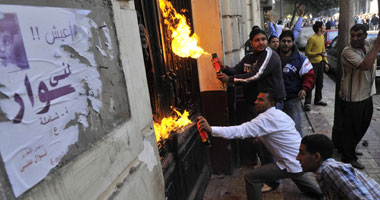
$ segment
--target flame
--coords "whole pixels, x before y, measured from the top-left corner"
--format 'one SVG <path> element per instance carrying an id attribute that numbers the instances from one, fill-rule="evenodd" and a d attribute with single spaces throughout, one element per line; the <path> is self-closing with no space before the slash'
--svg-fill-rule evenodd
<path id="1" fill-rule="evenodd" d="M 187 117 L 189 117 L 189 113 L 185 110 L 182 114 L 178 111 L 172 107 L 171 107 L 173 111 L 175 111 L 177 116 L 173 116 L 161 119 L 161 123 L 158 123 L 154 122 L 154 128 L 157 142 L 158 142 L 162 139 L 166 139 L 169 137 L 170 133 L 175 132 L 180 133 L 184 131 L 184 127 L 192 123 L 192 121 Z"/>
<path id="2" fill-rule="evenodd" d="M 164 18 L 164 23 L 168 26 L 172 33 L 172 51 L 177 55 L 181 57 L 188 57 L 197 58 L 204 54 L 209 56 L 209 53 L 205 52 L 198 44 L 199 38 L 195 33 L 191 35 L 191 31 L 190 27 L 187 23 L 186 17 L 184 15 L 177 13 L 171 2 L 167 0 L 159 0 L 160 9 Z M 185 9 L 182 10 L 186 11 Z"/>

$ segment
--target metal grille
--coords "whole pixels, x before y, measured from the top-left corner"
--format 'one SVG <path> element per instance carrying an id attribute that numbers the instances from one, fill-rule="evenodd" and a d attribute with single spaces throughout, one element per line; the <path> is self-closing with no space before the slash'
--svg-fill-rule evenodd
<path id="1" fill-rule="evenodd" d="M 200 109 L 199 107 L 200 101 L 199 82 L 198 78 L 197 63 L 195 59 L 179 57 L 172 53 L 171 46 L 171 34 L 162 21 L 158 5 L 158 0 L 136 0 L 135 3 L 138 16 L 145 63 L 149 87 L 152 108 L 155 121 L 159 121 L 162 117 L 167 117 L 171 112 L 170 106 L 173 106 L 182 111 L 186 109 L 193 113 L 198 113 Z M 175 0 L 172 2 L 178 13 L 182 8 L 188 10 L 185 14 L 190 24 L 192 24 L 191 7 L 191 1 L 185 0 Z"/>

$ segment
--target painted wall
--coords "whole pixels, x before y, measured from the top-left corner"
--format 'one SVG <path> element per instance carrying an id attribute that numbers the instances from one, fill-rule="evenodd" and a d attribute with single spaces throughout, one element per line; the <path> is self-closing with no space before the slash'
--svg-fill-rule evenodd
<path id="1" fill-rule="evenodd" d="M 164 185 L 160 162 L 152 124 L 152 116 L 139 33 L 136 14 L 133 1 L 75 0 L 54 0 L 50 1 L 40 0 L 1 0 L 0 4 L 14 4 L 28 6 L 73 8 L 91 10 L 88 17 L 96 24 L 90 29 L 92 37 L 87 40 L 90 46 L 89 54 L 93 55 L 96 63 L 94 67 L 99 73 L 102 86 L 102 91 L 101 95 L 102 105 L 98 112 L 89 104 L 87 117 L 88 127 L 75 120 L 69 123 L 78 125 L 79 133 L 78 141 L 74 145 L 70 146 L 68 152 L 61 160 L 59 165 L 50 171 L 47 177 L 20 196 L 19 199 L 133 199 L 164 199 Z M 2 161 L 0 161 L 0 199 L 15 199 Z M 63 50 L 74 58 L 85 62 L 88 58 L 79 54 L 73 49 L 68 47 Z M 0 120 L 7 120 L 2 116 Z M 5 114 L 0 111 L 0 116 Z M 110 51 L 109 46 L 113 47 Z"/>
<path id="2" fill-rule="evenodd" d="M 204 55 L 197 59 L 198 67 L 198 71 L 200 84 L 200 88 L 201 92 L 208 91 L 221 91 L 225 90 L 225 86 L 216 78 L 216 74 L 211 62 L 211 55 L 213 53 L 217 53 L 219 59 L 223 61 L 224 55 L 222 43 L 221 18 L 220 8 L 219 4 L 219 0 L 211 0 L 207 1 L 201 0 L 192 0 L 192 11 L 194 27 L 194 32 L 199 36 L 200 40 L 199 45 L 207 51 L 210 55 Z"/>

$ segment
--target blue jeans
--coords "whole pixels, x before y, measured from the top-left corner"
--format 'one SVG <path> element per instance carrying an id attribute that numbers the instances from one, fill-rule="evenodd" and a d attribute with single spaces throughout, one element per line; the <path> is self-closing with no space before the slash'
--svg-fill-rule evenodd
<path id="1" fill-rule="evenodd" d="M 283 111 L 284 107 L 284 101 L 282 100 L 278 100 L 277 102 L 276 100 L 275 108 Z"/>
<path id="2" fill-rule="evenodd" d="M 283 111 L 291 117 L 295 123 L 296 130 L 300 133 L 301 137 L 303 137 L 301 123 L 302 125 L 301 116 L 301 101 L 297 98 L 292 98 L 294 99 L 286 100 L 284 102 Z"/>

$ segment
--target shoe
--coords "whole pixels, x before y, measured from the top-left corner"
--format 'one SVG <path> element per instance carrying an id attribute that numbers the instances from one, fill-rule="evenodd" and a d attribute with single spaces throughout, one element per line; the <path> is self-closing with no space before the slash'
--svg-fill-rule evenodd
<path id="1" fill-rule="evenodd" d="M 359 151 L 355 151 L 355 155 L 360 156 L 364 155 L 363 154 L 363 153 Z"/>
<path id="2" fill-rule="evenodd" d="M 265 183 L 261 189 L 261 192 L 264 193 L 272 191 L 278 188 L 278 184 L 277 186 L 273 188 L 270 186 L 266 184 Z"/>
<path id="3" fill-rule="evenodd" d="M 353 166 L 352 167 L 359 169 L 364 169 L 365 168 L 364 165 L 363 165 L 357 161 L 353 160 L 352 159 L 349 163 Z"/>
<path id="4" fill-rule="evenodd" d="M 314 105 L 327 106 L 327 103 L 322 101 L 317 101 L 319 102 L 315 102 Z"/>
<path id="5" fill-rule="evenodd" d="M 306 111 L 310 111 L 311 109 L 311 105 L 309 104 L 305 104 L 304 107 L 305 112 Z"/>

